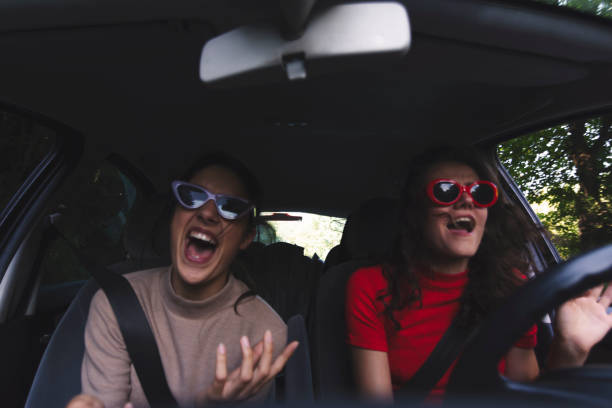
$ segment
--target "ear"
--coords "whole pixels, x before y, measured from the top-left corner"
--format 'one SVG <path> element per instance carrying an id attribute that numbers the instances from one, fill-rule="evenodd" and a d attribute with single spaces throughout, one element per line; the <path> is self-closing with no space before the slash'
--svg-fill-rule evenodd
<path id="1" fill-rule="evenodd" d="M 240 244 L 240 248 L 241 250 L 245 250 L 251 243 L 255 237 L 256 232 L 256 228 L 249 228 L 246 232 Z"/>

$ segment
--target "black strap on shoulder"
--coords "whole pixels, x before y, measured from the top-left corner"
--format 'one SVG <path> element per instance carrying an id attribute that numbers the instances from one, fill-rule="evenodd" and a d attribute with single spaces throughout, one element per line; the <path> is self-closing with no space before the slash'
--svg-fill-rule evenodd
<path id="1" fill-rule="evenodd" d="M 478 328 L 469 328 L 460 326 L 455 318 L 445 333 L 427 359 L 411 379 L 402 387 L 402 391 L 411 392 L 428 392 L 432 390 L 451 365 L 457 358 L 468 342 L 472 339 Z"/>
<path id="2" fill-rule="evenodd" d="M 154 408 L 170 408 L 179 407 L 169 388 L 161 360 L 158 347 L 152 331 L 141 305 L 131 285 L 123 276 L 113 273 L 105 268 L 87 262 L 86 265 L 107 297 L 118 322 L 129 355 L 150 406 Z"/>

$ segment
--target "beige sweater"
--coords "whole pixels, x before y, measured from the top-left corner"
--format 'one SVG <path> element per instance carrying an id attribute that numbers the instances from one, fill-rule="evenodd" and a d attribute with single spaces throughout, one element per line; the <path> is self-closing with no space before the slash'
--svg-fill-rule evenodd
<path id="1" fill-rule="evenodd" d="M 239 340 L 242 335 L 246 335 L 253 346 L 261 340 L 266 329 L 272 331 L 275 356 L 282 350 L 286 343 L 286 325 L 273 309 L 259 297 L 248 297 L 239 303 L 237 315 L 234 310 L 234 303 L 241 294 L 247 291 L 246 285 L 232 276 L 226 285 L 219 293 L 204 301 L 190 301 L 180 297 L 174 291 L 170 282 L 170 268 L 165 267 L 131 273 L 126 276 L 136 293 L 155 336 L 170 389 L 181 407 L 194 407 L 194 397 L 208 388 L 214 379 L 217 344 L 223 342 L 227 350 L 228 367 L 230 371 L 239 366 L 242 358 Z M 92 300 L 85 332 L 85 353 L 82 366 L 82 392 L 99 397 L 107 408 L 123 407 L 126 402 L 131 401 L 136 408 L 148 407 L 143 391 L 129 357 L 115 317 L 105 294 L 99 290 Z M 256 396 L 255 400 L 264 399 L 270 390 L 270 384 Z"/>

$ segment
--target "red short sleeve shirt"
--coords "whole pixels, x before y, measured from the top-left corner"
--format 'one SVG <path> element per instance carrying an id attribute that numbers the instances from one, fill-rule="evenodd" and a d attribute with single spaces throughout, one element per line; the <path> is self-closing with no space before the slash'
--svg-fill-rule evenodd
<path id="1" fill-rule="evenodd" d="M 449 275 L 432 272 L 420 275 L 419 279 L 422 295 L 422 308 L 415 304 L 395 312 L 393 317 L 401 324 L 401 330 L 396 330 L 392 322 L 383 315 L 384 303 L 378 298 L 386 293 L 387 283 L 380 266 L 362 268 L 355 272 L 349 280 L 347 287 L 346 318 L 347 324 L 347 342 L 353 346 L 380 351 L 386 351 L 388 355 L 393 387 L 397 389 L 411 378 L 425 361 L 450 325 L 460 306 L 460 297 L 468 281 L 467 271 L 454 275 Z M 533 326 L 515 345 L 524 348 L 535 348 L 537 327 Z M 453 364 L 438 383 L 432 393 L 442 394 L 454 365 Z M 505 361 L 501 361 L 499 368 L 502 373 L 505 369 Z"/>

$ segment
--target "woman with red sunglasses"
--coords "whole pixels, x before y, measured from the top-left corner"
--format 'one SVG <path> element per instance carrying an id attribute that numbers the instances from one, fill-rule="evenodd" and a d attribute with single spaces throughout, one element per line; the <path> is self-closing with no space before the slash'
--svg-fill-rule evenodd
<path id="1" fill-rule="evenodd" d="M 398 238 L 389 258 L 380 265 L 357 270 L 350 278 L 347 288 L 346 316 L 348 329 L 347 339 L 352 351 L 356 383 L 365 397 L 392 400 L 394 392 L 408 385 L 452 324 L 467 334 L 523 282 L 531 272 L 531 256 L 526 247 L 540 233 L 526 215 L 501 194 L 495 171 L 480 158 L 484 155 L 474 149 L 439 148 L 426 152 L 412 160 L 403 192 Z M 599 287 L 557 309 L 554 325 L 556 334 L 549 351 L 545 369 L 569 367 L 583 364 L 592 346 L 602 339 L 612 326 L 612 317 L 605 312 L 612 300 L 612 289 Z M 517 341 L 499 365 L 500 373 L 515 381 L 528 381 L 536 378 L 540 371 L 534 350 L 537 330 L 535 325 Z M 429 399 L 443 396 L 454 362 L 432 387 Z"/>
<path id="2" fill-rule="evenodd" d="M 172 183 L 174 198 L 170 226 L 170 249 L 172 262 L 170 266 L 131 273 L 126 276 L 142 306 L 157 343 L 169 388 L 179 406 L 199 407 L 213 403 L 242 400 L 263 401 L 271 391 L 271 381 L 282 369 L 297 346 L 297 341 L 285 346 L 287 331 L 285 324 L 275 311 L 232 274 L 236 255 L 251 243 L 255 234 L 255 208 L 259 202 L 260 191 L 258 182 L 243 164 L 224 154 L 210 154 L 201 158 L 178 180 Z M 146 407 L 150 405 L 131 362 L 116 319 L 104 292 L 98 291 L 92 301 L 85 331 L 85 354 L 82 367 L 82 394 L 71 401 L 68 408 L 89 407 Z"/>

